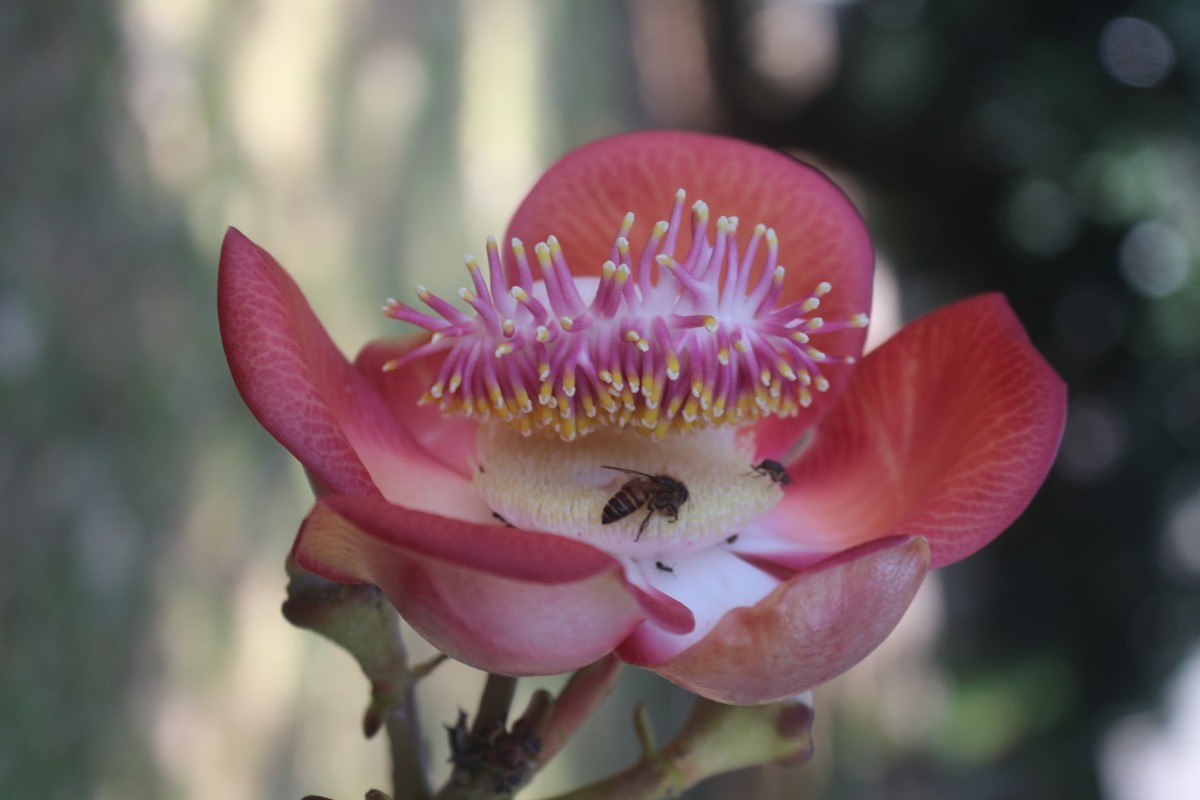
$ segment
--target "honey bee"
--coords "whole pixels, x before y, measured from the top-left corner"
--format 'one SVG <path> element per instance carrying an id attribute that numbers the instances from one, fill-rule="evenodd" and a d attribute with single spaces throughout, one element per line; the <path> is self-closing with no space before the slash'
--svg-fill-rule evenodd
<path id="1" fill-rule="evenodd" d="M 606 525 L 628 517 L 645 505 L 649 511 L 640 524 L 635 541 L 640 538 L 655 511 L 663 512 L 672 523 L 678 520 L 679 507 L 688 500 L 688 489 L 682 481 L 666 475 L 652 475 L 634 470 L 604 465 L 606 469 L 622 472 L 636 476 L 622 485 L 618 491 L 607 501 L 602 514 L 602 524 Z"/>
<path id="2" fill-rule="evenodd" d="M 791 478 L 786 471 L 784 466 L 780 462 L 770 459 L 766 459 L 756 465 L 752 465 L 752 470 L 759 475 L 769 477 L 774 483 L 782 485 L 789 485 L 793 483 Z"/>

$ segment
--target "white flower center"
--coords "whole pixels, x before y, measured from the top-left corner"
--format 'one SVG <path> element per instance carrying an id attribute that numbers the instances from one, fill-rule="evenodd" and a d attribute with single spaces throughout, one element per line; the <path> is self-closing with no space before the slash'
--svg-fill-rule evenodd
<path id="1" fill-rule="evenodd" d="M 741 527 L 768 512 L 782 497 L 782 490 L 773 480 L 753 470 L 753 440 L 744 430 L 713 429 L 656 441 L 631 431 L 607 428 L 569 444 L 547 437 L 528 438 L 502 424 L 481 424 L 476 448 L 480 459 L 474 474 L 474 485 L 499 518 L 517 527 L 583 539 L 613 554 L 642 558 L 698 552 L 737 533 Z M 686 499 L 680 499 L 679 487 L 686 488 Z"/>

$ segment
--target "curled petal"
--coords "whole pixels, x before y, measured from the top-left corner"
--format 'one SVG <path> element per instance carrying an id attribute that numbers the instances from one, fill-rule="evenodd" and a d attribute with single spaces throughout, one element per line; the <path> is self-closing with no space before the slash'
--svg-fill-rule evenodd
<path id="1" fill-rule="evenodd" d="M 795 482 L 763 524 L 818 549 L 835 550 L 888 535 L 921 535 L 929 541 L 934 568 L 953 562 L 978 550 L 1012 523 L 1040 487 L 1057 452 L 1065 419 L 1065 385 L 1032 345 L 1002 295 L 990 294 L 968 299 L 923 316 L 864 359 L 841 402 L 821 423 L 810 446 L 788 470 Z"/>
<path id="2" fill-rule="evenodd" d="M 401 339 L 378 340 L 365 346 L 354 362 L 355 367 L 376 389 L 394 415 L 396 423 L 431 456 L 464 477 L 470 477 L 469 460 L 475 455 L 478 421 L 464 417 L 443 415 L 435 403 L 420 405 L 421 394 L 435 381 L 444 353 L 432 353 L 416 359 L 393 370 L 384 371 L 384 365 L 394 362 L 428 341 L 426 337 L 418 336 Z"/>
<path id="3" fill-rule="evenodd" d="M 298 565 L 332 580 L 377 584 L 409 624 L 442 652 L 479 669 L 510 675 L 553 674 L 579 668 L 610 652 L 644 617 L 626 587 L 619 562 L 599 550 L 573 540 L 498 526 L 477 525 L 399 508 L 377 498 L 347 495 L 328 495 L 321 498 L 301 528 L 294 552 Z"/>
<path id="4" fill-rule="evenodd" d="M 829 680 L 863 659 L 890 633 L 913 598 L 929 567 L 929 547 L 923 539 L 915 537 L 881 540 L 847 551 L 796 575 L 753 606 L 732 609 L 701 641 L 663 662 L 648 661 L 632 639 L 617 652 L 623 659 L 655 671 L 690 691 L 722 703 L 745 705 L 779 701 Z"/>
<path id="5" fill-rule="evenodd" d="M 336 493 L 383 494 L 394 502 L 465 518 L 488 519 L 491 514 L 479 503 L 472 503 L 469 482 L 433 457 L 400 427 L 377 390 L 345 360 L 317 319 L 300 290 L 272 256 L 231 227 L 223 243 L 218 281 L 218 310 L 222 339 L 234 380 L 244 400 L 261 424 L 310 471 L 319 484 Z"/>

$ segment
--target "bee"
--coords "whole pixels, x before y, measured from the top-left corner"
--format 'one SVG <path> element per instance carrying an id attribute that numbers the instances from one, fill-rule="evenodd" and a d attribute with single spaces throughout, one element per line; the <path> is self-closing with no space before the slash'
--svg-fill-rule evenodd
<path id="1" fill-rule="evenodd" d="M 756 473 L 761 476 L 769 477 L 774 483 L 782 485 L 789 485 L 793 483 L 791 478 L 786 471 L 784 467 L 780 462 L 770 459 L 766 459 L 756 465 L 752 465 L 752 470 Z"/>
<path id="2" fill-rule="evenodd" d="M 672 523 L 678 520 L 679 507 L 688 500 L 688 489 L 683 482 L 667 475 L 652 475 L 634 470 L 604 465 L 604 468 L 636 476 L 622 485 L 618 491 L 607 501 L 602 514 L 602 524 L 606 525 L 628 517 L 643 506 L 648 507 L 648 512 L 641 522 L 635 541 L 640 538 L 655 511 L 663 512 Z"/>

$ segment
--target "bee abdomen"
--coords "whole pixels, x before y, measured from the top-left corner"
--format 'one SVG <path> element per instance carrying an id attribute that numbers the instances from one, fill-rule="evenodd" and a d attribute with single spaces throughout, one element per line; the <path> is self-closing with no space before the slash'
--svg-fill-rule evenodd
<path id="1" fill-rule="evenodd" d="M 622 490 L 609 499 L 602 512 L 602 524 L 609 524 L 629 516 L 642 505 L 635 496 L 626 491 Z"/>

